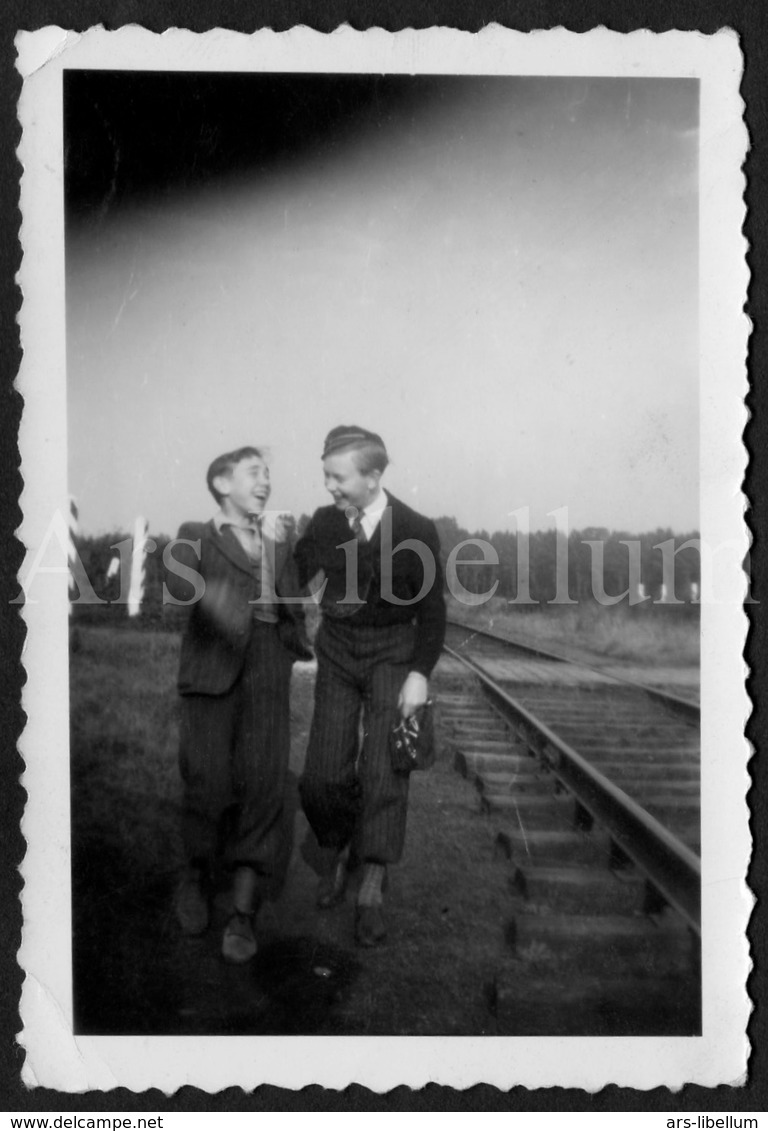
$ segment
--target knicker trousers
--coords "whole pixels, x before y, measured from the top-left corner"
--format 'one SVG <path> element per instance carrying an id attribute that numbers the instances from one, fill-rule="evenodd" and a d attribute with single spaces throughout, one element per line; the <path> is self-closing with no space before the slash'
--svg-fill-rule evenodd
<path id="1" fill-rule="evenodd" d="M 318 662 L 314 712 L 300 793 L 304 810 L 321 847 L 344 848 L 350 841 L 359 859 L 393 864 L 400 859 L 404 846 L 409 778 L 392 772 L 389 749 L 389 734 L 398 712 L 397 697 L 411 666 L 416 632 L 412 624 L 383 627 L 363 626 L 325 619 L 318 632 L 315 645 Z"/>
<path id="2" fill-rule="evenodd" d="M 292 661 L 279 639 L 276 625 L 255 621 L 243 669 L 234 686 L 222 696 L 188 694 L 181 698 L 180 766 L 184 787 L 182 832 L 187 860 L 208 862 L 220 854 L 229 865 L 247 864 L 263 875 L 271 875 L 279 855 L 282 813 L 289 757 L 289 696 Z"/>

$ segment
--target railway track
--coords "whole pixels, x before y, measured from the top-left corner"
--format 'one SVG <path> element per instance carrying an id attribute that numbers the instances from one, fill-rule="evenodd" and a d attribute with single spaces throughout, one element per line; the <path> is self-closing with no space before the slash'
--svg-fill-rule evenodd
<path id="1" fill-rule="evenodd" d="M 440 694 L 442 735 L 454 750 L 454 766 L 477 787 L 480 809 L 492 823 L 496 853 L 509 869 L 510 902 L 505 927 L 511 958 L 495 979 L 495 1008 L 499 1033 L 515 1035 L 692 1035 L 700 1032 L 700 903 L 699 710 L 694 703 L 490 634 L 450 623 L 440 670 L 443 684 L 452 689 Z"/>

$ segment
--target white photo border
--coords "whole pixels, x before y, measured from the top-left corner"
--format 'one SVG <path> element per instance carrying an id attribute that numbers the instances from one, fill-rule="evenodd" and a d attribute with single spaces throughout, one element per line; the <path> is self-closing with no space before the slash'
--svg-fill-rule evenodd
<path id="1" fill-rule="evenodd" d="M 405 1084 L 416 1089 L 431 1082 L 462 1089 L 476 1084 L 577 1087 L 594 1091 L 610 1083 L 642 1089 L 691 1083 L 707 1086 L 744 1081 L 749 1050 L 745 1032 L 751 1007 L 744 987 L 750 966 L 745 931 L 752 903 L 744 881 L 751 848 L 746 800 L 749 749 L 743 734 L 749 710 L 742 653 L 746 631 L 744 575 L 723 559 L 718 563 L 717 592 L 733 594 L 732 600 L 702 604 L 703 1036 L 694 1038 L 557 1038 L 101 1037 L 73 1035 L 70 943 L 67 580 L 63 573 L 41 576 L 24 614 L 29 634 L 23 659 L 28 678 L 22 702 L 29 719 L 20 746 L 25 762 L 23 937 L 19 960 L 25 974 L 21 1005 L 25 1083 L 74 1092 L 123 1086 L 138 1091 L 155 1086 L 168 1093 L 188 1084 L 212 1092 L 235 1084 L 249 1090 L 265 1083 L 293 1089 L 310 1084 L 339 1089 L 356 1082 L 380 1092 Z M 700 197 L 701 535 L 715 544 L 731 539 L 748 550 L 741 483 L 748 458 L 741 439 L 746 419 L 748 321 L 743 313 L 748 283 L 743 200 L 747 138 L 739 89 L 743 60 L 736 35 L 726 30 L 708 37 L 695 32 L 517 32 L 492 25 L 476 35 L 444 28 L 399 32 L 338 30 L 328 36 L 305 28 L 247 34 L 218 30 L 200 34 L 177 29 L 159 35 L 133 25 L 111 33 L 97 27 L 79 35 L 54 27 L 17 35 L 18 67 L 25 81 L 20 102 L 22 182 L 21 338 L 24 355 L 17 386 L 25 401 L 20 437 L 24 481 L 22 539 L 30 559 L 40 546 L 54 510 L 68 511 L 64 282 L 62 71 L 67 68 L 166 70 L 279 71 L 658 76 L 699 78 L 701 85 Z"/>

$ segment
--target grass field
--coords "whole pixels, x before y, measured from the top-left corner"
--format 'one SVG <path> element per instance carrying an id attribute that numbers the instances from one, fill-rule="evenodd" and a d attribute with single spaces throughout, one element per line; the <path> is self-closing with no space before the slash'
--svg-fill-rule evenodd
<path id="1" fill-rule="evenodd" d="M 392 871 L 389 898 L 390 943 L 376 951 L 358 951 L 352 943 L 353 899 L 331 914 L 314 910 L 316 876 L 306 861 L 307 825 L 297 806 L 296 778 L 301 769 L 311 711 L 314 673 L 310 665 L 296 666 L 292 690 L 292 771 L 285 834 L 291 863 L 259 918 L 260 954 L 249 968 L 227 967 L 219 958 L 220 931 L 227 909 L 223 893 L 217 903 L 217 927 L 200 939 L 182 939 L 170 909 L 181 858 L 179 827 L 180 784 L 176 767 L 177 703 L 174 686 L 179 642 L 176 635 L 83 627 L 71 667 L 71 758 L 76 1029 L 84 1033 L 277 1033 L 480 1034 L 494 1031 L 487 989 L 504 957 L 503 915 L 508 895 L 504 871 L 493 857 L 490 824 L 478 815 L 477 792 L 451 769 L 447 753 L 429 773 L 413 775 L 406 854 L 403 864 Z"/>
<path id="2" fill-rule="evenodd" d="M 542 609 L 510 606 L 509 602 L 494 598 L 482 605 L 472 607 L 449 598 L 449 615 L 467 624 L 491 628 L 499 634 L 517 637 L 523 641 L 546 649 L 608 661 L 625 662 L 648 666 L 683 667 L 695 666 L 699 664 L 700 631 L 697 610 L 689 606 L 602 607 L 591 603 L 578 606 L 553 606 Z"/>

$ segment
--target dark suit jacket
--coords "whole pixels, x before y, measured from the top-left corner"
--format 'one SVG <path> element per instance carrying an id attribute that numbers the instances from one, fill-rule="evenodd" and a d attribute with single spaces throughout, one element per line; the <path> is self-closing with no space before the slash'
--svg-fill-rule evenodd
<path id="1" fill-rule="evenodd" d="M 254 602 L 259 597 L 259 585 L 250 561 L 234 533 L 226 528 L 220 533 L 212 520 L 206 523 L 186 523 L 181 526 L 172 550 L 173 563 L 166 568 L 166 585 L 171 597 L 178 602 L 191 602 L 182 643 L 178 683 L 181 694 L 223 694 L 231 688 L 242 670 L 252 629 Z M 299 592 L 291 549 L 288 543 L 274 544 L 276 589 L 279 597 L 296 597 Z M 302 605 L 278 603 L 278 631 L 284 645 L 291 653 L 304 618 Z"/>
<path id="2" fill-rule="evenodd" d="M 333 505 L 317 509 L 295 549 L 300 584 L 305 585 L 322 569 L 327 581 L 320 605 L 325 617 L 346 619 L 350 625 L 382 626 L 414 622 L 417 628 L 415 651 L 411 667 L 428 677 L 440 654 L 444 638 L 446 617 L 439 541 L 435 524 L 387 492 L 388 507 L 369 544 L 358 546 L 357 592 L 363 604 L 348 604 L 347 552 L 341 547 L 354 538 L 345 514 Z M 412 546 L 398 547 L 409 540 L 421 546 L 424 557 Z"/>

